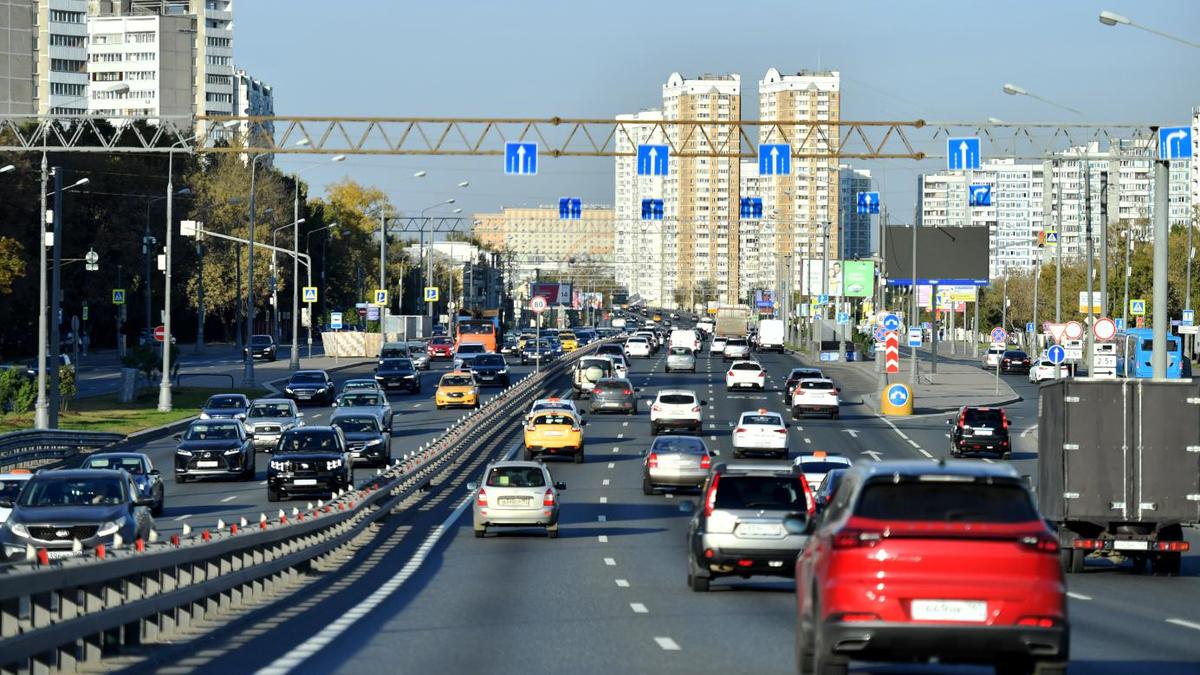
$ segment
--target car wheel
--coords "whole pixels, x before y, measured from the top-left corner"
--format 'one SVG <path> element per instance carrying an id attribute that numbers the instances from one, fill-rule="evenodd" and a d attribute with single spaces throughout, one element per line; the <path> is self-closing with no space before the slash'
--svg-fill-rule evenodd
<path id="1" fill-rule="evenodd" d="M 1054 661 L 1056 662 L 1037 662 L 1033 671 L 1035 675 L 1065 675 L 1067 671 L 1067 664 L 1063 662 Z"/>
<path id="2" fill-rule="evenodd" d="M 583 464 L 585 461 L 585 456 L 583 448 L 580 448 L 574 456 L 574 463 L 579 464 Z"/>
<path id="3" fill-rule="evenodd" d="M 557 539 L 559 534 L 559 530 L 557 525 L 546 527 L 546 534 L 547 538 L 552 539 Z"/>
<path id="4" fill-rule="evenodd" d="M 533 461 L 535 457 L 534 453 L 530 448 L 525 448 L 523 455 L 524 461 Z"/>
<path id="5" fill-rule="evenodd" d="M 1086 556 L 1086 552 L 1080 549 L 1068 548 L 1061 548 L 1059 554 L 1062 567 L 1064 573 L 1073 574 L 1078 574 L 1084 572 L 1084 560 Z"/>
<path id="6" fill-rule="evenodd" d="M 152 515 L 156 517 L 162 516 L 165 506 L 163 500 L 160 499 L 152 508 L 151 511 Z"/>
<path id="7" fill-rule="evenodd" d="M 280 492 L 270 488 L 267 489 L 268 502 L 276 502 L 280 501 L 281 497 Z"/>
<path id="8" fill-rule="evenodd" d="M 840 419 L 840 411 L 836 411 L 831 414 L 831 419 L 837 420 Z"/>
<path id="9" fill-rule="evenodd" d="M 644 495 L 650 496 L 655 494 L 654 488 L 648 477 L 644 476 L 643 481 L 642 487 Z"/>
<path id="10" fill-rule="evenodd" d="M 486 526 L 482 528 L 474 528 L 474 534 L 475 538 L 484 538 L 486 535 Z"/>
<path id="11" fill-rule="evenodd" d="M 795 650 L 797 672 L 803 675 L 812 674 L 814 657 L 812 623 L 811 618 L 803 617 L 797 620 Z"/>
<path id="12" fill-rule="evenodd" d="M 187 482 L 187 476 L 178 474 L 176 474 L 174 478 L 176 484 L 182 484 Z"/>
<path id="13" fill-rule="evenodd" d="M 694 563 L 689 553 L 688 567 L 689 567 L 687 578 L 688 586 L 695 592 L 709 592 L 711 577 L 701 572 Z"/>
<path id="14" fill-rule="evenodd" d="M 743 454 L 740 450 L 734 449 L 733 452 L 733 458 L 736 459 L 741 459 L 743 458 Z"/>

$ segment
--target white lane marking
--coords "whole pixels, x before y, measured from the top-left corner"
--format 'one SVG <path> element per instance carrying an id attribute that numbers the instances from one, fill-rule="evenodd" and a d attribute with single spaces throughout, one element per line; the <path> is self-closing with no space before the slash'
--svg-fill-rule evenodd
<path id="1" fill-rule="evenodd" d="M 265 481 L 265 480 L 261 482 L 260 485 L 265 486 L 268 484 L 268 481 Z"/>
<path id="2" fill-rule="evenodd" d="M 618 439 L 622 439 L 624 438 L 624 434 L 619 432 L 617 437 Z"/>
<path id="3" fill-rule="evenodd" d="M 802 431 L 804 430 L 803 426 L 798 425 L 794 428 L 798 431 Z"/>
<path id="4" fill-rule="evenodd" d="M 949 438 L 952 436 L 949 434 L 945 434 L 943 435 L 947 438 Z"/>
<path id="5" fill-rule="evenodd" d="M 599 535 L 598 538 L 599 543 L 608 543 L 608 539 L 607 535 Z"/>
<path id="6" fill-rule="evenodd" d="M 920 448 L 920 445 L 911 439 L 906 439 L 909 443 L 911 445 L 915 448 Z"/>
<path id="7" fill-rule="evenodd" d="M 625 588 L 631 587 L 628 580 L 622 579 L 615 579 L 615 583 L 618 587 Z"/>
<path id="8" fill-rule="evenodd" d="M 667 493 L 664 495 L 666 499 L 672 499 L 674 498 L 674 494 L 672 493 Z"/>
<path id="9" fill-rule="evenodd" d="M 606 520 L 607 520 L 605 515 L 598 515 L 597 518 L 598 518 L 598 522 L 606 522 Z"/>
<path id="10" fill-rule="evenodd" d="M 221 503 L 227 503 L 237 498 L 237 495 L 230 495 L 220 500 Z"/>
<path id="11" fill-rule="evenodd" d="M 711 435 L 710 438 L 710 440 L 715 441 L 717 440 L 717 437 L 715 435 Z"/>
<path id="12" fill-rule="evenodd" d="M 610 483 L 610 479 L 603 479 L 602 481 L 602 485 L 604 486 L 608 486 Z"/>
<path id="13" fill-rule="evenodd" d="M 609 469 L 613 469 L 615 467 L 615 463 L 611 462 L 607 465 L 608 470 Z"/>
<path id="14" fill-rule="evenodd" d="M 1068 592 L 1067 596 L 1074 599 L 1084 601 L 1089 601 L 1093 599 L 1092 597 L 1080 593 Z"/>
<path id="15" fill-rule="evenodd" d="M 422 404 L 421 403 L 417 403 L 412 406 L 414 408 L 418 408 L 422 406 Z"/>
<path id="16" fill-rule="evenodd" d="M 188 519 L 192 517 L 192 514 L 184 514 L 174 519 L 175 522 L 180 522 Z"/>
<path id="17" fill-rule="evenodd" d="M 811 439 L 807 437 L 803 439 L 805 443 L 810 444 L 812 443 Z"/>
<path id="18" fill-rule="evenodd" d="M 1020 435 L 1021 437 L 1025 437 L 1032 434 L 1037 431 L 1037 425 L 1033 425 L 1025 429 L 1024 429 Z"/>
<path id="19" fill-rule="evenodd" d="M 628 421 L 622 423 L 623 428 L 624 427 L 626 427 L 630 424 L 627 422 Z"/>
<path id="20" fill-rule="evenodd" d="M 606 566 L 616 566 L 616 562 L 614 558 L 611 558 L 607 557 L 603 559 Z"/>
<path id="21" fill-rule="evenodd" d="M 600 497 L 599 499 L 599 503 L 607 503 L 607 497 Z"/>
<path id="22" fill-rule="evenodd" d="M 932 454 L 922 448 L 919 447 L 915 448 L 927 458 L 932 459 L 934 458 Z"/>
<path id="23" fill-rule="evenodd" d="M 619 451 L 619 447 L 614 447 L 612 450 L 613 453 L 618 453 Z"/>
<path id="24" fill-rule="evenodd" d="M 660 648 L 666 651 L 680 651 L 681 649 L 679 645 L 670 637 L 655 637 L 654 639 Z"/>
<path id="25" fill-rule="evenodd" d="M 1173 618 L 1168 618 L 1165 622 L 1195 630 L 1200 630 L 1200 623 L 1197 623 L 1181 619 Z"/>
<path id="26" fill-rule="evenodd" d="M 631 610 L 635 613 L 643 614 L 647 614 L 648 610 L 644 604 L 640 603 L 629 603 Z"/>

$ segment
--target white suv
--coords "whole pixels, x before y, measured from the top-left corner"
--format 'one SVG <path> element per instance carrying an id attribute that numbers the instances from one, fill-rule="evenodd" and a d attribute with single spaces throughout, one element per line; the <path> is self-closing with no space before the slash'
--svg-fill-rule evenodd
<path id="1" fill-rule="evenodd" d="M 1002 346 L 990 346 L 984 357 L 982 366 L 984 370 L 997 368 L 1003 354 L 1006 350 L 1006 347 Z"/>
<path id="2" fill-rule="evenodd" d="M 833 381 L 828 379 L 803 379 L 798 385 L 793 392 L 791 407 L 793 419 L 798 419 L 802 414 L 807 413 L 827 414 L 833 419 L 839 419 L 840 409 L 839 391 Z"/>
<path id="3" fill-rule="evenodd" d="M 624 344 L 624 349 L 626 356 L 631 357 L 637 356 L 640 357 L 651 357 L 651 346 L 647 338 L 643 336 L 635 336 L 626 340 Z"/>
<path id="4" fill-rule="evenodd" d="M 753 360 L 742 360 L 734 362 L 726 373 L 725 384 L 727 392 L 737 388 L 747 388 L 756 389 L 761 391 L 765 389 L 766 379 L 766 374 L 761 365 Z"/>
<path id="5" fill-rule="evenodd" d="M 695 435 L 700 435 L 702 431 L 702 409 L 707 403 L 699 398 L 694 391 L 681 389 L 668 389 L 659 391 L 651 407 L 650 420 L 652 434 L 657 435 L 665 429 L 684 429 Z"/>

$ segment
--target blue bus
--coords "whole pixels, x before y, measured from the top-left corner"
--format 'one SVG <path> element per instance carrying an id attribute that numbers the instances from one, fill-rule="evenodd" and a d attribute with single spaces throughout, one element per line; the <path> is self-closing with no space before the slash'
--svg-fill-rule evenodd
<path id="1" fill-rule="evenodd" d="M 1118 333 L 1116 337 L 1117 356 L 1116 373 L 1117 377 L 1152 378 L 1151 360 L 1153 345 L 1153 331 L 1149 328 L 1131 328 Z M 1167 379 L 1178 379 L 1182 377 L 1182 352 L 1181 337 L 1171 334 L 1168 338 L 1168 354 Z"/>

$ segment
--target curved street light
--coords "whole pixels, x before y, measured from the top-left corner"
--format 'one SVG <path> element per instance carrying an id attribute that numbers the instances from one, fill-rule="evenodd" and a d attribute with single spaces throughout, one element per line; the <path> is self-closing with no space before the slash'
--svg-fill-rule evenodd
<path id="1" fill-rule="evenodd" d="M 1001 90 L 1006 94 L 1016 96 L 1026 96 L 1073 113 L 1082 116 L 1083 114 L 1080 110 L 1073 108 L 1044 97 L 1034 94 L 1019 86 L 1011 83 L 1005 83 Z"/>
<path id="2" fill-rule="evenodd" d="M 1195 48 L 1200 48 L 1200 43 L 1193 42 L 1161 31 L 1137 24 L 1132 21 L 1127 17 L 1108 10 L 1100 11 L 1098 19 L 1103 25 L 1108 26 L 1126 25 L 1146 31 L 1185 45 Z"/>

